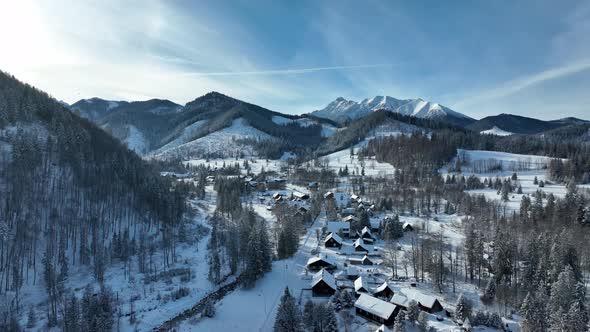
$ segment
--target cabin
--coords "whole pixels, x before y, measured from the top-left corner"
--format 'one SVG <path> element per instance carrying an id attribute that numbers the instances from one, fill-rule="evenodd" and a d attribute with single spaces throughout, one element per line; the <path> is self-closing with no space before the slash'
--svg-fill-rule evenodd
<path id="1" fill-rule="evenodd" d="M 315 271 L 323 269 L 332 270 L 336 269 L 337 265 L 334 261 L 329 258 L 325 256 L 315 256 L 317 257 L 312 257 L 308 259 L 306 266 L 308 270 Z"/>
<path id="2" fill-rule="evenodd" d="M 347 278 L 350 280 L 356 280 L 359 276 L 359 271 L 357 267 L 350 265 L 347 268 L 346 273 L 347 271 Z"/>
<path id="3" fill-rule="evenodd" d="M 360 197 L 358 195 L 354 194 L 350 196 L 350 200 L 355 203 L 360 203 L 362 201 Z"/>
<path id="4" fill-rule="evenodd" d="M 334 294 L 337 290 L 337 286 L 336 281 L 333 275 L 325 269 L 321 269 L 320 271 L 313 275 L 311 285 L 312 292 L 313 296 L 330 296 Z"/>
<path id="5" fill-rule="evenodd" d="M 371 253 L 373 250 L 373 246 L 365 242 L 362 238 L 358 238 L 354 243 L 353 245 L 356 252 L 360 252 Z"/>
<path id="6" fill-rule="evenodd" d="M 329 233 L 326 237 L 324 241 L 324 244 L 326 248 L 341 248 L 343 241 L 343 240 L 338 234 L 334 233 Z"/>
<path id="7" fill-rule="evenodd" d="M 397 306 L 393 304 L 374 297 L 367 294 L 361 294 L 354 304 L 355 310 L 357 314 L 371 320 L 384 325 L 393 326 L 395 317 L 400 310 Z"/>
<path id="8" fill-rule="evenodd" d="M 370 295 L 370 289 L 368 285 L 366 283 L 362 276 L 359 276 L 356 280 L 355 278 L 354 285 L 355 293 L 357 296 L 361 294 L 359 293 L 369 293 Z"/>
<path id="9" fill-rule="evenodd" d="M 275 192 L 272 196 L 272 198 L 276 200 L 280 198 L 282 198 L 282 194 L 278 192 Z"/>
<path id="10" fill-rule="evenodd" d="M 350 223 L 348 222 L 328 221 L 326 226 L 328 234 L 329 233 L 342 234 L 342 236 L 347 237 L 351 236 L 350 235 Z"/>
<path id="11" fill-rule="evenodd" d="M 394 294 L 390 301 L 392 303 L 405 309 L 408 307 L 411 301 L 415 301 L 420 309 L 429 313 L 434 313 L 442 311 L 443 307 L 436 297 L 422 293 L 416 290 L 410 290 L 403 293 L 398 293 Z"/>
<path id="12" fill-rule="evenodd" d="M 299 192 L 295 191 L 293 193 L 293 197 L 297 200 L 306 200 L 310 198 L 309 194 Z"/>
<path id="13" fill-rule="evenodd" d="M 414 231 L 414 229 L 413 225 L 407 222 L 403 224 L 403 230 L 404 232 L 411 231 L 409 232 Z"/>
<path id="14" fill-rule="evenodd" d="M 365 255 L 361 258 L 355 258 L 353 257 L 348 259 L 349 263 L 352 265 L 374 265 L 374 262 L 366 255 Z"/>
<path id="15" fill-rule="evenodd" d="M 375 239 L 375 238 L 372 234 L 370 229 L 366 226 L 361 230 L 360 237 L 363 238 L 365 240 L 369 240 L 374 241 Z"/>
<path id="16" fill-rule="evenodd" d="M 375 289 L 374 288 L 373 295 L 376 297 L 386 299 L 391 299 L 395 293 L 393 287 L 386 280 L 384 283 Z"/>
<path id="17" fill-rule="evenodd" d="M 329 191 L 330 192 L 326 192 L 323 196 L 325 200 L 329 199 L 333 199 L 334 197 L 334 193 Z"/>

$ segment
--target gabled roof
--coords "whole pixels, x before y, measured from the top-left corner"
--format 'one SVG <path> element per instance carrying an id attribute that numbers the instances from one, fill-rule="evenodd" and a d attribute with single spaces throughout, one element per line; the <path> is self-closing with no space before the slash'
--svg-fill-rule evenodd
<path id="1" fill-rule="evenodd" d="M 378 287 L 374 289 L 373 293 L 379 293 L 387 289 L 389 289 L 393 292 L 395 293 L 395 292 L 392 286 L 386 281 L 383 284 Z"/>
<path id="2" fill-rule="evenodd" d="M 324 269 L 321 269 L 320 271 L 313 275 L 311 285 L 312 288 L 320 282 L 320 281 L 324 281 L 326 285 L 335 290 L 337 290 L 337 286 L 336 281 L 333 275 Z"/>
<path id="3" fill-rule="evenodd" d="M 350 222 L 354 220 L 358 220 L 357 219 L 354 215 L 349 215 L 345 217 L 341 220 L 344 222 Z"/>
<path id="4" fill-rule="evenodd" d="M 350 276 L 357 276 L 359 275 L 359 271 L 357 267 L 353 265 L 349 265 L 347 268 L 347 275 Z"/>
<path id="5" fill-rule="evenodd" d="M 366 225 L 361 231 L 361 235 L 363 235 L 367 234 L 372 238 L 373 236 L 370 230 Z"/>
<path id="6" fill-rule="evenodd" d="M 329 191 L 325 193 L 323 197 L 326 198 L 327 198 L 334 195 L 334 193 Z"/>
<path id="7" fill-rule="evenodd" d="M 366 294 L 361 294 L 353 306 L 364 311 L 372 314 L 385 320 L 390 319 L 396 309 L 396 305 L 382 300 Z"/>
<path id="8" fill-rule="evenodd" d="M 330 239 L 334 239 L 337 243 L 342 244 L 343 240 L 338 234 L 331 232 L 331 234 L 330 232 L 326 238 L 325 238 L 324 242 L 326 242 Z"/>
<path id="9" fill-rule="evenodd" d="M 432 310 L 434 304 L 438 301 L 436 297 L 429 295 L 423 293 L 417 290 L 411 289 L 407 289 L 409 290 L 404 290 L 404 293 L 396 293 L 389 302 L 395 303 L 394 304 L 406 307 L 410 304 L 408 303 L 413 300 L 418 303 L 422 306 Z"/>
<path id="10" fill-rule="evenodd" d="M 336 266 L 337 266 L 336 262 L 334 261 L 330 258 L 326 256 L 317 256 L 313 257 L 310 257 L 307 262 L 307 265 L 313 264 L 319 261 L 323 261 L 331 265 Z"/>
<path id="11" fill-rule="evenodd" d="M 382 324 L 377 330 L 374 331 L 377 332 L 391 332 L 392 330 L 388 327 L 386 325 Z"/>
<path id="12" fill-rule="evenodd" d="M 413 225 L 411 223 L 407 222 L 406 221 L 403 225 L 403 227 L 404 229 L 409 226 L 410 227 L 414 228 L 413 227 Z"/>
<path id="13" fill-rule="evenodd" d="M 371 252 L 373 248 L 373 246 L 369 244 L 366 243 L 362 238 L 358 238 L 354 243 L 353 246 L 356 248 L 360 246 L 362 248 L 369 252 Z"/>
<path id="14" fill-rule="evenodd" d="M 371 291 L 370 290 L 368 286 L 364 280 L 362 276 L 359 276 L 354 282 L 355 293 L 362 289 L 366 291 L 367 292 Z"/>

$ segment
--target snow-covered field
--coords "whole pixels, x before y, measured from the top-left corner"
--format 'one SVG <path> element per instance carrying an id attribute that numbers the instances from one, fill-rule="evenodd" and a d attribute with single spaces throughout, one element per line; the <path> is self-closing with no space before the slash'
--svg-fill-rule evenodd
<path id="1" fill-rule="evenodd" d="M 494 135 L 499 136 L 508 136 L 513 134 L 512 132 L 506 131 L 496 126 L 493 127 L 493 128 L 479 132 L 482 134 Z"/>
<path id="2" fill-rule="evenodd" d="M 139 129 L 132 125 L 127 125 L 128 132 L 128 136 L 124 139 L 124 142 L 130 150 L 132 150 L 141 155 L 148 151 L 149 145 L 146 139 Z"/>

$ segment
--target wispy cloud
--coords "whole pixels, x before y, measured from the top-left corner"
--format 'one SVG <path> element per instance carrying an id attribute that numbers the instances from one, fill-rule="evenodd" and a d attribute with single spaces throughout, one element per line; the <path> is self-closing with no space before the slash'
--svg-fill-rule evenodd
<path id="1" fill-rule="evenodd" d="M 585 59 L 583 60 L 548 69 L 543 71 L 504 82 L 495 87 L 484 91 L 471 97 L 466 98 L 456 103 L 455 107 L 460 108 L 474 106 L 480 103 L 491 101 L 509 96 L 536 85 L 549 81 L 560 78 L 590 70 L 590 59 Z"/>
<path id="2" fill-rule="evenodd" d="M 391 67 L 391 64 L 369 64 L 365 65 L 332 66 L 322 67 L 287 69 L 267 70 L 245 71 L 234 71 L 212 72 L 189 72 L 182 74 L 188 76 L 237 76 L 260 75 L 281 75 L 302 74 L 320 72 L 324 71 L 345 70 L 365 69 L 376 68 Z"/>

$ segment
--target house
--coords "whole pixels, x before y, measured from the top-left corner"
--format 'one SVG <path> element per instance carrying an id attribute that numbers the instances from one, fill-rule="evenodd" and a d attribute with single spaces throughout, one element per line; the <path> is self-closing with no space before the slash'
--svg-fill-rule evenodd
<path id="1" fill-rule="evenodd" d="M 331 259 L 329 257 L 325 256 L 321 255 L 323 256 L 318 256 L 309 258 L 307 262 L 306 266 L 308 270 L 318 270 L 325 269 L 332 270 L 337 268 L 337 264 Z"/>
<path id="2" fill-rule="evenodd" d="M 411 301 L 415 301 L 418 305 L 421 310 L 431 313 L 439 312 L 443 310 L 442 304 L 438 300 L 435 296 L 428 295 L 414 289 L 410 289 L 412 290 L 407 290 L 402 293 L 398 293 L 394 294 L 390 301 L 392 303 L 405 309 L 406 309 Z"/>
<path id="3" fill-rule="evenodd" d="M 372 234 L 370 229 L 366 226 L 361 230 L 360 237 L 363 238 L 365 240 L 370 240 L 374 241 L 375 239 L 375 238 Z"/>
<path id="4" fill-rule="evenodd" d="M 359 220 L 353 215 L 349 215 L 345 217 L 341 220 L 344 222 L 353 222 Z"/>
<path id="5" fill-rule="evenodd" d="M 395 293 L 393 287 L 386 280 L 384 283 L 375 289 L 374 288 L 373 294 L 375 297 L 387 299 L 391 299 Z"/>
<path id="6" fill-rule="evenodd" d="M 328 221 L 326 226 L 328 234 L 329 233 L 341 234 L 344 235 L 342 236 L 349 237 L 350 233 L 350 222 L 349 222 Z"/>
<path id="7" fill-rule="evenodd" d="M 394 324 L 395 317 L 400 310 L 397 306 L 393 304 L 374 297 L 367 294 L 361 294 L 354 304 L 355 309 L 357 314 L 373 321 L 390 326 Z"/>
<path id="8" fill-rule="evenodd" d="M 360 203 L 362 201 L 360 197 L 358 195 L 354 194 L 350 196 L 350 200 L 356 203 Z"/>
<path id="9" fill-rule="evenodd" d="M 327 192 L 323 195 L 324 199 L 333 199 L 334 197 L 334 193 L 329 191 L 330 192 Z"/>
<path id="10" fill-rule="evenodd" d="M 354 285 L 355 293 L 357 296 L 361 294 L 359 293 L 369 293 L 370 295 L 370 289 L 361 275 L 356 280 L 355 278 Z"/>
<path id="11" fill-rule="evenodd" d="M 324 241 L 325 248 L 326 247 L 337 248 L 341 248 L 343 240 L 338 234 L 334 233 L 329 233 L 326 237 Z"/>
<path id="12" fill-rule="evenodd" d="M 356 280 L 359 276 L 359 271 L 357 267 L 355 266 L 349 265 L 347 268 L 346 273 L 347 271 L 347 278 L 351 280 Z"/>
<path id="13" fill-rule="evenodd" d="M 360 252 L 364 252 L 369 253 L 373 251 L 373 246 L 365 242 L 362 238 L 358 238 L 354 243 L 353 245 L 355 249 L 355 251 Z"/>
<path id="14" fill-rule="evenodd" d="M 413 231 L 414 229 L 413 225 L 407 222 L 403 224 L 403 230 L 404 232 L 409 231 Z"/>
<path id="15" fill-rule="evenodd" d="M 377 330 L 374 331 L 377 332 L 392 332 L 392 330 L 388 327 L 386 325 L 382 324 Z"/>
<path id="16" fill-rule="evenodd" d="M 348 259 L 349 263 L 352 265 L 374 265 L 374 262 L 366 255 L 365 255 L 361 258 L 355 258 L 353 257 Z"/>
<path id="17" fill-rule="evenodd" d="M 306 200 L 310 198 L 310 196 L 308 194 L 299 192 L 298 191 L 294 191 L 293 193 L 293 197 L 296 199 L 301 200 Z"/>
<path id="18" fill-rule="evenodd" d="M 311 284 L 312 292 L 313 296 L 330 296 L 334 294 L 337 290 L 337 286 L 336 281 L 333 275 L 326 270 L 322 268 L 320 271 L 313 275 Z"/>
<path id="19" fill-rule="evenodd" d="M 309 182 L 307 187 L 309 188 L 307 189 L 313 190 L 317 190 L 319 186 L 318 182 Z"/>
<path id="20" fill-rule="evenodd" d="M 304 214 L 308 212 L 308 209 L 303 206 L 301 206 L 298 208 L 299 212 L 302 212 L 300 213 Z"/>
<path id="21" fill-rule="evenodd" d="M 282 194 L 278 192 L 276 192 L 272 195 L 273 199 L 275 199 L 276 200 L 282 197 Z"/>

